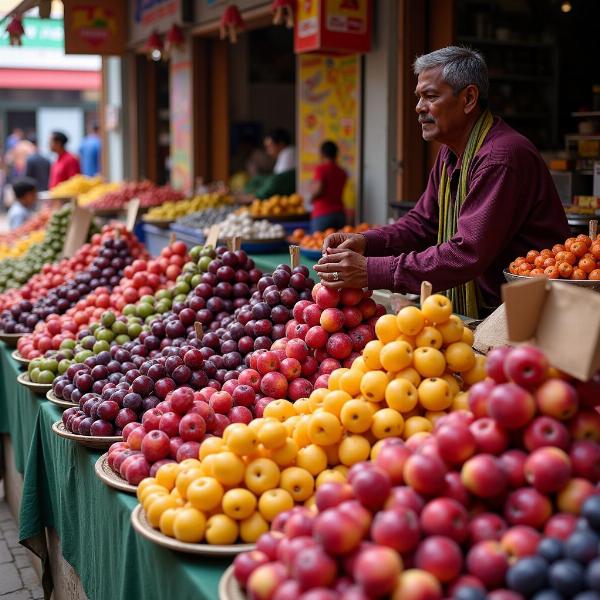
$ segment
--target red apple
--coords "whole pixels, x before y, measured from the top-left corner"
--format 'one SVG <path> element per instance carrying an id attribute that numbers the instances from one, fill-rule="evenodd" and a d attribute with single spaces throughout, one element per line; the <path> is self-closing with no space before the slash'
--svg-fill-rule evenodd
<path id="1" fill-rule="evenodd" d="M 261 391 L 266 395 L 278 399 L 285 399 L 287 394 L 288 386 L 288 382 L 285 376 L 279 372 L 270 372 L 263 376 L 261 383 Z"/>
<path id="2" fill-rule="evenodd" d="M 500 463 L 508 478 L 508 485 L 513 488 L 525 487 L 526 483 L 524 469 L 524 465 L 528 455 L 524 451 L 512 449 L 505 452 L 499 457 Z"/>
<path id="3" fill-rule="evenodd" d="M 434 576 L 426 571 L 418 569 L 407 569 L 400 575 L 397 586 L 392 597 L 393 600 L 441 600 L 443 596 L 442 590 L 440 584 Z"/>
<path id="4" fill-rule="evenodd" d="M 191 408 L 194 401 L 194 392 L 192 388 L 184 386 L 176 389 L 172 392 L 170 399 L 173 411 L 181 415 L 183 415 Z"/>
<path id="5" fill-rule="evenodd" d="M 142 417 L 142 424 L 146 432 L 148 432 L 159 428 L 160 419 L 163 413 L 159 409 L 154 408 L 146 411 Z"/>
<path id="6" fill-rule="evenodd" d="M 137 486 L 141 481 L 150 475 L 150 466 L 147 460 L 143 456 L 139 456 L 129 464 L 125 471 L 125 477 L 128 483 L 131 485 Z"/>
<path id="7" fill-rule="evenodd" d="M 141 445 L 141 450 L 149 464 L 167 457 L 169 454 L 169 436 L 164 431 L 154 430 L 145 435 Z"/>
<path id="8" fill-rule="evenodd" d="M 450 498 L 438 498 L 427 503 L 423 509 L 420 516 L 420 526 L 425 535 L 436 535 L 448 537 L 460 544 L 467 538 L 469 518 L 465 507 L 455 500 Z"/>
<path id="9" fill-rule="evenodd" d="M 359 472 L 351 481 L 352 488 L 355 496 L 363 506 L 373 511 L 381 508 L 387 499 L 391 488 L 391 480 L 387 473 L 379 467 L 375 467 L 370 469 Z"/>
<path id="10" fill-rule="evenodd" d="M 583 503 L 592 495 L 597 493 L 594 485 L 585 479 L 581 478 L 572 478 L 558 494 L 556 500 L 558 511 L 576 514 L 580 514 Z"/>
<path id="11" fill-rule="evenodd" d="M 279 531 L 270 531 L 260 536 L 256 544 L 256 549 L 266 554 L 269 560 L 273 561 L 277 560 L 277 549 L 279 544 L 284 537 L 283 533 Z"/>
<path id="12" fill-rule="evenodd" d="M 192 441 L 201 442 L 204 438 L 206 430 L 206 424 L 204 420 L 200 415 L 192 413 L 183 416 L 179 424 L 179 436 L 186 442 Z"/>
<path id="13" fill-rule="evenodd" d="M 439 459 L 419 453 L 416 453 L 408 457 L 404 465 L 403 476 L 406 483 L 418 493 L 431 496 L 439 493 L 443 490 L 445 483 L 446 467 Z"/>
<path id="14" fill-rule="evenodd" d="M 506 357 L 504 363 L 504 370 L 508 379 L 521 386 L 532 388 L 540 384 L 546 376 L 549 366 L 547 359 L 543 352 L 534 346 L 528 345 L 523 345 L 512 350 Z"/>
<path id="15" fill-rule="evenodd" d="M 475 495 L 482 498 L 491 498 L 500 495 L 506 487 L 507 483 L 507 477 L 499 461 L 495 456 L 488 454 L 479 454 L 468 460 L 463 466 L 461 472 L 461 478 L 466 488 Z"/>
<path id="16" fill-rule="evenodd" d="M 551 516 L 544 526 L 544 535 L 547 537 L 551 537 L 560 539 L 564 541 L 574 532 L 577 526 L 578 519 L 575 514 L 561 512 Z"/>
<path id="17" fill-rule="evenodd" d="M 466 559 L 466 565 L 468 573 L 476 577 L 489 589 L 497 588 L 504 584 L 505 575 L 509 567 L 508 556 L 502 548 L 499 542 L 491 541 L 481 541 L 469 550 Z"/>
<path id="18" fill-rule="evenodd" d="M 256 360 L 257 370 L 261 375 L 265 375 L 267 373 L 276 371 L 279 367 L 280 363 L 279 359 L 275 353 L 271 351 L 266 351 L 266 352 L 259 354 Z"/>
<path id="19" fill-rule="evenodd" d="M 363 290 L 359 288 L 343 288 L 340 293 L 340 297 L 342 305 L 347 306 L 356 306 L 363 300 L 364 296 Z"/>
<path id="20" fill-rule="evenodd" d="M 505 552 L 509 555 L 509 559 L 511 558 L 518 559 L 527 556 L 532 556 L 536 554 L 539 543 L 542 538 L 541 533 L 532 527 L 524 525 L 518 525 L 508 529 L 502 537 L 500 543 Z"/>
<path id="21" fill-rule="evenodd" d="M 200 443 L 196 441 L 187 441 L 180 445 L 177 451 L 176 458 L 177 462 L 181 462 L 184 460 L 189 458 L 198 459 L 200 447 Z"/>
<path id="22" fill-rule="evenodd" d="M 494 419 L 487 417 L 476 419 L 469 427 L 470 431 L 475 439 L 477 449 L 479 453 L 494 454 L 500 454 L 508 447 L 509 441 L 508 432 Z"/>
<path id="23" fill-rule="evenodd" d="M 524 471 L 527 482 L 540 492 L 545 493 L 556 492 L 563 488 L 571 477 L 571 463 L 568 455 L 562 450 L 555 447 L 549 446 L 537 449 L 529 455 L 524 466 Z"/>
<path id="24" fill-rule="evenodd" d="M 247 587 L 248 594 L 251 600 L 271 600 L 273 595 L 278 587 L 285 581 L 288 575 L 286 567 L 282 563 L 275 562 L 262 565 L 256 568 L 248 578 Z"/>
<path id="25" fill-rule="evenodd" d="M 326 349 L 330 356 L 338 360 L 343 360 L 352 354 L 352 340 L 346 333 L 338 332 L 331 335 L 326 344 Z"/>
<path id="26" fill-rule="evenodd" d="M 425 504 L 425 502 L 423 498 L 409 486 L 393 487 L 384 506 L 387 511 L 398 507 L 409 508 L 419 515 Z"/>
<path id="27" fill-rule="evenodd" d="M 383 546 L 379 547 L 375 546 L 361 550 L 355 560 L 352 575 L 354 579 L 361 587 L 368 597 L 380 597 L 391 593 L 396 585 L 398 578 L 402 571 L 402 561 L 398 554 L 393 550 Z"/>
<path id="28" fill-rule="evenodd" d="M 445 475 L 445 486 L 441 493 L 442 497 L 453 499 L 463 506 L 469 507 L 471 500 L 471 495 L 463 483 L 459 472 L 451 471 Z"/>
<path id="29" fill-rule="evenodd" d="M 342 310 L 344 317 L 344 327 L 347 329 L 351 329 L 358 326 L 362 323 L 362 312 L 357 307 L 353 306 L 345 306 Z"/>
<path id="30" fill-rule="evenodd" d="M 304 323 L 303 313 L 305 309 L 310 306 L 314 304 L 309 300 L 299 300 L 294 306 L 292 313 L 295 320 L 299 323 Z"/>
<path id="31" fill-rule="evenodd" d="M 412 509 L 400 506 L 391 509 L 381 511 L 376 514 L 371 527 L 371 539 L 378 544 L 392 548 L 402 554 L 414 550 L 419 542 L 421 535 L 418 516 Z"/>
<path id="32" fill-rule="evenodd" d="M 590 440 L 596 442 L 600 442 L 600 416 L 596 411 L 588 410 L 580 410 L 568 423 L 569 432 L 575 440 Z"/>
<path id="33" fill-rule="evenodd" d="M 287 396 L 291 401 L 295 401 L 302 398 L 308 398 L 312 392 L 313 388 L 312 384 L 306 378 L 300 377 L 290 382 L 288 386 Z"/>
<path id="34" fill-rule="evenodd" d="M 127 442 L 129 449 L 138 451 L 141 450 L 141 446 L 143 439 L 147 433 L 147 432 L 143 426 L 139 425 L 139 426 L 132 430 L 129 434 L 127 438 Z"/>
<path id="35" fill-rule="evenodd" d="M 570 418 L 577 412 L 578 406 L 578 400 L 575 388 L 569 383 L 561 379 L 554 378 L 545 382 L 539 387 L 535 393 L 535 397 L 538 409 L 543 414 L 561 420 L 566 420 Z"/>
<path id="36" fill-rule="evenodd" d="M 469 539 L 472 546 L 482 541 L 491 540 L 499 541 L 507 528 L 505 521 L 498 515 L 494 513 L 482 513 L 473 517 L 469 524 Z"/>
<path id="37" fill-rule="evenodd" d="M 591 379 L 585 382 L 577 381 L 575 384 L 579 400 L 582 406 L 589 408 L 593 408 L 600 404 L 600 372 L 596 372 L 591 378 Z"/>
<path id="38" fill-rule="evenodd" d="M 177 458 L 177 453 L 179 449 L 184 442 L 179 436 L 177 436 L 170 439 L 169 446 L 169 457 L 174 460 Z"/>
<path id="39" fill-rule="evenodd" d="M 554 446 L 566 451 L 569 447 L 570 439 L 569 433 L 565 425 L 555 419 L 545 416 L 535 418 L 524 431 L 523 441 L 527 450 L 531 452 L 538 448 L 545 446 Z"/>
<path id="40" fill-rule="evenodd" d="M 159 430 L 165 433 L 169 437 L 175 437 L 179 435 L 179 426 L 181 419 L 179 415 L 174 412 L 167 412 L 162 415 L 160 421 L 159 426 Z"/>
<path id="41" fill-rule="evenodd" d="M 469 389 L 468 401 L 470 410 L 476 418 L 486 417 L 489 416 L 488 409 L 488 399 L 496 384 L 490 379 L 486 379 L 476 383 Z"/>
<path id="42" fill-rule="evenodd" d="M 211 397 L 209 401 L 209 406 L 214 410 L 215 414 L 219 414 L 226 415 L 230 411 L 233 406 L 233 401 L 232 397 L 228 392 L 224 391 L 219 391 L 214 393 Z"/>
<path id="43" fill-rule="evenodd" d="M 463 557 L 460 548 L 457 543 L 448 537 L 438 536 L 434 535 L 426 538 L 418 546 L 415 557 L 415 566 L 420 569 L 426 570 L 432 574 L 442 583 L 446 583 L 456 578 L 461 572 L 463 564 Z"/>
<path id="44" fill-rule="evenodd" d="M 242 385 L 249 385 L 257 393 L 260 389 L 260 383 L 261 377 L 257 370 L 250 369 L 244 369 L 240 374 L 238 378 L 238 382 Z"/>
<path id="45" fill-rule="evenodd" d="M 317 348 L 324 348 L 326 344 L 329 337 L 327 332 L 319 325 L 315 325 L 317 326 L 310 327 L 305 336 L 304 340 L 309 347 L 314 349 Z"/>
<path id="46" fill-rule="evenodd" d="M 248 579 L 252 572 L 262 565 L 270 562 L 269 557 L 259 550 L 253 550 L 248 552 L 244 552 L 237 555 L 233 561 L 234 573 L 235 578 L 242 587 L 246 586 Z"/>
<path id="47" fill-rule="evenodd" d="M 331 481 L 323 483 L 317 490 L 315 494 L 315 502 L 319 511 L 322 512 L 329 508 L 332 508 L 347 500 L 354 498 L 352 488 L 349 484 Z"/>
<path id="48" fill-rule="evenodd" d="M 507 356 L 514 350 L 508 346 L 501 346 L 491 349 L 486 358 L 486 371 L 488 376 L 496 383 L 503 383 L 507 382 L 504 366 Z"/>
<path id="49" fill-rule="evenodd" d="M 310 304 L 304 309 L 302 314 L 303 322 L 311 327 L 315 326 L 320 324 L 320 318 L 322 313 L 322 309 L 318 305 L 314 304 Z"/>
<path id="50" fill-rule="evenodd" d="M 346 554 L 356 549 L 362 540 L 363 532 L 358 524 L 349 516 L 340 511 L 335 508 L 330 508 L 318 514 L 314 522 L 313 531 L 313 536 L 329 554 L 336 555 Z"/>
<path id="51" fill-rule="evenodd" d="M 497 421 L 499 425 L 509 430 L 521 428 L 531 421 L 535 414 L 536 410 L 536 405 L 533 396 L 521 386 L 514 383 L 497 384 L 489 395 L 488 402 L 488 414 Z"/>
<path id="52" fill-rule="evenodd" d="M 571 446 L 569 453 L 574 476 L 587 479 L 593 483 L 600 481 L 600 445 L 594 441 L 586 440 L 580 440 L 574 442 Z"/>
<path id="53" fill-rule="evenodd" d="M 534 488 L 521 488 L 510 493 L 505 503 L 504 511 L 507 522 L 511 525 L 527 525 L 540 529 L 552 514 L 552 505 L 549 499 Z"/>
<path id="54" fill-rule="evenodd" d="M 379 452 L 375 461 L 375 465 L 382 469 L 387 473 L 391 481 L 392 485 L 399 485 L 404 483 L 403 474 L 404 465 L 407 459 L 412 454 L 404 444 L 398 444 L 394 445 L 388 444 L 384 444 Z"/>
<path id="55" fill-rule="evenodd" d="M 462 464 L 475 453 L 477 446 L 475 438 L 467 425 L 457 425 L 459 426 L 446 425 L 437 429 L 435 435 L 439 451 L 444 460 L 449 463 Z"/>
<path id="56" fill-rule="evenodd" d="M 337 565 L 334 559 L 329 556 L 320 546 L 314 545 L 303 549 L 299 551 L 292 561 L 291 568 L 291 575 L 299 584 L 301 589 L 308 590 L 313 588 L 330 586 L 335 581 L 337 573 Z"/>
<path id="57" fill-rule="evenodd" d="M 286 356 L 289 358 L 293 358 L 299 361 L 300 363 L 305 360 L 309 353 L 309 349 L 304 340 L 298 339 L 294 339 L 288 341 L 285 346 Z"/>
<path id="58" fill-rule="evenodd" d="M 320 308 L 324 310 L 328 308 L 332 308 L 337 307 L 340 299 L 339 291 L 336 289 L 331 289 L 327 287 L 320 285 L 315 293 L 313 289 L 314 294 L 314 298 L 316 303 Z M 317 288 L 318 284 L 314 287 Z"/>

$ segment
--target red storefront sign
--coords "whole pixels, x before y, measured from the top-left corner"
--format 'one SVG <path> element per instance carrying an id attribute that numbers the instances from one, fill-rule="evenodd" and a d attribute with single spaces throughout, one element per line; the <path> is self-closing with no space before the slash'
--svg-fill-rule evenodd
<path id="1" fill-rule="evenodd" d="M 296 8 L 295 45 L 295 53 L 316 52 L 355 53 L 364 53 L 369 51 L 371 47 L 372 27 L 372 0 L 298 0 Z"/>

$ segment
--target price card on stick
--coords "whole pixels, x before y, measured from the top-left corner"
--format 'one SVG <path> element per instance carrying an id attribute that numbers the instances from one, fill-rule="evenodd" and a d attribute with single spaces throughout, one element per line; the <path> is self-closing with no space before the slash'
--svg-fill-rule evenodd
<path id="1" fill-rule="evenodd" d="M 68 258 L 72 257 L 75 253 L 85 243 L 91 222 L 93 216 L 91 212 L 73 203 L 72 211 L 69 226 L 65 238 L 63 246 L 62 256 Z"/>
<path id="2" fill-rule="evenodd" d="M 289 249 L 291 265 L 292 269 L 300 265 L 300 249 L 298 245 L 290 245 Z"/>
<path id="3" fill-rule="evenodd" d="M 206 246 L 216 247 L 219 235 L 220 227 L 218 224 L 211 226 L 207 237 L 205 243 Z"/>
<path id="4" fill-rule="evenodd" d="M 235 236 L 233 237 L 228 239 L 227 242 L 228 249 L 235 252 L 241 248 L 241 240 L 242 240 L 241 236 Z"/>
<path id="5" fill-rule="evenodd" d="M 199 322 L 195 322 L 194 325 L 195 332 L 197 339 L 201 340 L 203 336 L 203 327 L 201 323 Z"/>
<path id="6" fill-rule="evenodd" d="M 134 228 L 137 221 L 138 214 L 140 206 L 140 198 L 134 198 L 128 202 L 126 212 L 126 227 L 127 231 L 131 232 Z"/>

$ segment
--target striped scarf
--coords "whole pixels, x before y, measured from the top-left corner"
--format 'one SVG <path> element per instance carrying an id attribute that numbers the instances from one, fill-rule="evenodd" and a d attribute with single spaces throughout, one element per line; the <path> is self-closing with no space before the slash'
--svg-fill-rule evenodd
<path id="1" fill-rule="evenodd" d="M 461 209 L 468 192 L 467 185 L 467 180 L 470 163 L 481 147 L 485 138 L 493 123 L 493 117 L 490 111 L 486 110 L 480 115 L 471 132 L 462 159 L 457 192 L 455 202 L 451 199 L 450 179 L 447 173 L 446 164 L 443 164 L 438 195 L 439 213 L 438 244 L 448 241 L 457 233 L 457 225 Z M 477 319 L 478 315 L 477 290 L 474 280 L 445 291 L 453 303 L 454 313 Z"/>

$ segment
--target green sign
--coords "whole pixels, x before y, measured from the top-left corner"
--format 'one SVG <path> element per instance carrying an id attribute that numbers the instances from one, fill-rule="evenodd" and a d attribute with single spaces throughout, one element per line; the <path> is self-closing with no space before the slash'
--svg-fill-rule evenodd
<path id="1" fill-rule="evenodd" d="M 64 47 L 64 32 L 62 19 L 44 19 L 24 17 L 23 22 L 25 33 L 22 39 L 22 46 L 32 48 L 58 49 L 62 50 Z M 5 47 L 9 46 L 9 37 L 4 26 L 0 40 L 0 47 Z"/>

